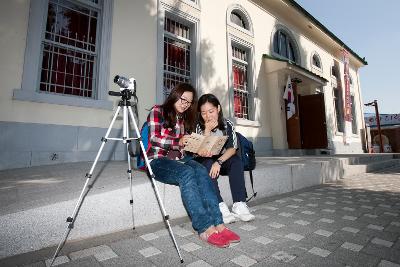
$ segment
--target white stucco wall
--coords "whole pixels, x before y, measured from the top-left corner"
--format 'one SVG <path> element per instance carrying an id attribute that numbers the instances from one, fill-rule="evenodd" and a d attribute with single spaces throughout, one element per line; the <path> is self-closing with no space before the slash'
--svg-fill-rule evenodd
<path id="1" fill-rule="evenodd" d="M 278 24 L 289 30 L 297 44 L 302 67 L 312 71 L 311 57 L 316 51 L 321 59 L 322 71 L 315 73 L 329 81 L 323 88 L 327 119 L 328 137 L 331 147 L 336 153 L 347 152 L 361 152 L 361 140 L 359 135 L 352 135 L 351 139 L 352 143 L 351 148 L 342 146 L 343 141 L 342 134 L 337 132 L 331 80 L 331 69 L 334 59 L 339 62 L 341 75 L 343 70 L 342 60 L 335 48 L 308 37 L 291 17 L 290 12 L 278 16 L 268 7 L 275 2 L 231 0 L 200 0 L 198 5 L 189 0 L 155 0 L 141 1 L 115 0 L 113 5 L 110 58 L 110 72 L 100 74 L 109 76 L 108 88 L 112 90 L 119 90 L 113 82 L 113 77 L 118 74 L 128 77 L 134 77 L 137 81 L 137 93 L 139 100 L 139 117 L 142 122 L 150 107 L 158 101 L 157 97 L 162 85 L 163 15 L 165 11 L 195 22 L 197 26 L 194 46 L 196 58 L 193 73 L 194 83 L 198 88 L 199 93 L 214 93 L 220 98 L 225 115 L 229 116 L 232 109 L 228 92 L 230 84 L 230 37 L 234 36 L 247 42 L 252 50 L 252 77 L 255 100 L 254 123 L 239 123 L 236 128 L 245 135 L 259 140 L 266 149 L 287 149 L 285 118 L 282 108 L 281 89 L 286 81 L 284 75 L 266 75 L 262 54 L 272 54 L 272 36 Z M 0 1 L 0 122 L 13 123 L 23 123 L 98 128 L 99 133 L 109 124 L 118 99 L 114 97 L 108 97 L 114 104 L 114 110 L 23 101 L 13 99 L 13 91 L 21 88 L 26 47 L 30 5 L 30 0 Z M 239 6 L 248 14 L 252 25 L 252 33 L 244 33 L 231 25 L 227 25 L 228 11 L 233 6 Z M 357 67 L 352 63 L 349 70 L 354 82 L 353 89 L 356 102 L 356 112 L 358 128 L 362 128 L 362 120 L 363 109 L 361 101 L 359 76 Z M 119 129 L 121 124 L 119 119 L 114 127 Z"/>

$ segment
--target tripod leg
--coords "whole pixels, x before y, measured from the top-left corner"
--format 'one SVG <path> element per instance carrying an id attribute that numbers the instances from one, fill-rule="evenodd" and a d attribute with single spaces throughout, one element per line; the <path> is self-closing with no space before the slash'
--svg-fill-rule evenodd
<path id="1" fill-rule="evenodd" d="M 93 172 L 104 147 L 113 125 L 118 115 L 121 108 L 119 105 L 106 133 L 105 137 L 102 138 L 102 143 L 99 149 L 91 168 L 89 172 L 85 175 L 87 178 L 78 200 L 76 204 L 73 212 L 71 216 L 66 219 L 68 223 L 68 227 L 65 233 L 63 238 L 60 242 L 53 257 L 51 261 L 50 266 L 52 266 L 54 262 L 60 251 L 64 245 L 70 233 L 74 226 L 74 223 L 79 212 L 81 206 L 83 202 L 84 198 L 90 190 L 89 186 L 89 182 L 92 177 Z"/>
<path id="2" fill-rule="evenodd" d="M 129 144 L 131 141 L 129 137 L 129 126 L 128 111 L 126 106 L 124 106 L 123 109 L 124 118 L 123 125 L 123 135 L 124 143 L 126 140 L 126 150 L 127 154 L 128 168 L 127 172 L 128 174 L 128 178 L 130 182 L 130 204 L 131 208 L 132 224 L 132 229 L 135 229 L 134 211 L 133 204 L 133 183 L 132 174 L 131 161 L 131 157 L 129 151 Z"/>
<path id="3" fill-rule="evenodd" d="M 151 181 L 160 209 L 162 213 L 164 222 L 167 226 L 168 230 L 173 242 L 176 249 L 181 262 L 182 263 L 183 263 L 183 259 L 181 255 L 179 247 L 177 243 L 172 229 L 169 220 L 169 215 L 167 215 L 162 201 L 154 178 L 155 176 L 153 172 L 147 157 L 146 151 L 144 148 L 143 142 L 141 138 L 140 132 L 134 119 L 134 116 L 131 107 L 128 107 L 129 112 L 136 134 L 136 135 L 139 139 L 139 143 L 145 159 L 146 165 L 150 174 Z"/>

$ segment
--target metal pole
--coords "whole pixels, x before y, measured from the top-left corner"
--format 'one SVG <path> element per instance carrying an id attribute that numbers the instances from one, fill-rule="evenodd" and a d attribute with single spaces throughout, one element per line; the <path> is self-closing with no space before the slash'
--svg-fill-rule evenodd
<path id="1" fill-rule="evenodd" d="M 376 116 L 376 118 L 378 130 L 379 139 L 380 143 L 380 152 L 383 153 L 384 151 L 382 136 L 381 128 L 380 123 L 380 117 L 379 113 L 377 100 L 374 100 L 374 104 Z"/>

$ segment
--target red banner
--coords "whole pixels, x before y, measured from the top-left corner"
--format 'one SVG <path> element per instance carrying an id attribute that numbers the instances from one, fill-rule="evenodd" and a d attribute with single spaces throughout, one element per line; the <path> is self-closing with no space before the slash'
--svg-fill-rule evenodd
<path id="1" fill-rule="evenodd" d="M 344 80 L 345 94 L 344 113 L 344 120 L 350 122 L 352 121 L 352 117 L 351 110 L 352 112 L 351 104 L 352 106 L 351 99 L 350 87 L 349 68 L 349 54 L 346 50 L 342 49 L 343 54 L 344 72 Z"/>

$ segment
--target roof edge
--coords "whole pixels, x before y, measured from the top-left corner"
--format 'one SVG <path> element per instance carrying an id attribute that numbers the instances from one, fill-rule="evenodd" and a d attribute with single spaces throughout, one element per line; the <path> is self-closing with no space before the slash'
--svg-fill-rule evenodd
<path id="1" fill-rule="evenodd" d="M 326 27 L 307 11 L 299 4 L 294 0 L 283 0 L 303 14 L 319 27 L 328 35 L 348 51 L 356 58 L 365 65 L 368 65 L 368 63 L 365 59 L 365 58 L 366 57 L 362 58 L 349 47 L 334 34 Z"/>

